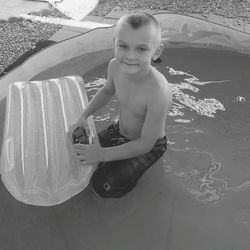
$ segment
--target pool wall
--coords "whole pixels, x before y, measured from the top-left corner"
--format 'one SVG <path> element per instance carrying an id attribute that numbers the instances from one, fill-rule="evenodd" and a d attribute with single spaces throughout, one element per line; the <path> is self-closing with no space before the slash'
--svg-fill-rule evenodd
<path id="1" fill-rule="evenodd" d="M 160 22 L 162 26 L 162 39 L 166 47 L 198 47 L 215 48 L 223 50 L 234 50 L 243 53 L 250 54 L 250 34 L 246 33 L 227 27 L 200 19 L 182 15 L 162 13 L 159 13 L 154 15 Z M 115 25 L 108 28 L 98 28 L 77 36 L 59 42 L 33 55 L 19 66 L 0 78 L 0 102 L 7 94 L 9 84 L 18 81 L 26 81 L 31 79 L 36 75 L 62 62 L 79 56 L 97 51 L 109 49 L 113 49 L 113 34 Z M 105 58 L 101 58 L 98 62 L 100 64 L 104 62 Z M 84 68 L 82 73 L 86 72 Z"/>

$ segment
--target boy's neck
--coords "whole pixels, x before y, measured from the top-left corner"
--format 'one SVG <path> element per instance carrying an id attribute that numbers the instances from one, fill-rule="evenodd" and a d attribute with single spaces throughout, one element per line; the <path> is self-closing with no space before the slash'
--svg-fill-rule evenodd
<path id="1" fill-rule="evenodd" d="M 137 74 L 130 75 L 125 73 L 126 78 L 131 81 L 139 83 L 145 79 L 148 78 L 152 70 L 152 66 L 150 64 L 150 66 L 146 71 L 135 73 Z"/>

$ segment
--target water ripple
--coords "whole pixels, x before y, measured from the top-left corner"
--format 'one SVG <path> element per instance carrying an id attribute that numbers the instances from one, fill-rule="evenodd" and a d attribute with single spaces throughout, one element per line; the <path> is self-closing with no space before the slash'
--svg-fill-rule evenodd
<path id="1" fill-rule="evenodd" d="M 222 167 L 222 163 L 215 160 L 215 158 L 213 154 L 206 151 L 200 151 L 195 148 L 186 147 L 183 149 L 172 148 L 173 152 L 178 153 L 178 160 L 175 162 L 165 158 L 164 162 L 169 164 L 164 165 L 165 171 L 169 173 L 182 180 L 185 186 L 187 191 L 192 195 L 200 202 L 211 203 L 215 204 L 221 201 L 226 193 L 231 192 L 237 192 L 242 191 L 250 187 L 250 180 L 248 180 L 239 185 L 234 187 L 230 186 L 227 180 L 220 178 L 215 177 L 219 174 Z"/>
<path id="2" fill-rule="evenodd" d="M 180 105 L 174 101 L 173 100 L 172 109 L 172 113 L 170 113 L 171 116 L 182 115 L 184 115 L 184 112 L 180 112 L 179 109 L 183 109 L 185 107 L 184 106 L 188 107 L 195 111 L 200 115 L 204 115 L 205 116 L 214 118 L 214 115 L 218 109 L 219 110 L 225 111 L 225 108 L 223 104 L 216 99 L 214 98 L 209 98 L 199 99 L 194 96 L 187 94 L 183 93 L 180 89 L 188 89 L 193 91 L 194 92 L 198 92 L 197 88 L 192 87 L 186 83 L 185 86 L 182 82 L 182 84 L 172 84 L 171 86 L 174 99 L 178 100 L 183 106 Z"/>

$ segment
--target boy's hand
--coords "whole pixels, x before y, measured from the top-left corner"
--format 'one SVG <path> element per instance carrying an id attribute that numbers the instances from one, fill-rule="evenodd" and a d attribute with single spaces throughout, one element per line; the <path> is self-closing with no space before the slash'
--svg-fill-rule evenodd
<path id="1" fill-rule="evenodd" d="M 73 147 L 79 161 L 85 164 L 89 164 L 98 163 L 104 160 L 102 148 L 98 143 L 93 143 L 95 144 L 74 144 Z"/>
<path id="2" fill-rule="evenodd" d="M 87 120 L 84 116 L 81 116 L 77 122 L 75 124 L 71 125 L 67 133 L 70 140 L 73 145 L 74 143 L 73 138 L 73 134 L 75 130 L 79 127 L 81 127 L 85 128 L 87 137 L 91 136 L 90 135 L 90 132 Z"/>

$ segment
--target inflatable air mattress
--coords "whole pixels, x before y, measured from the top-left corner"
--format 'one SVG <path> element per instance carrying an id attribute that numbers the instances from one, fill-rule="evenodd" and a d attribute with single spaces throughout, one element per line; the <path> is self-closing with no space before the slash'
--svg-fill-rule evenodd
<path id="1" fill-rule="evenodd" d="M 63 202 L 75 195 L 84 189 L 88 184 L 92 174 L 96 168 L 96 165 L 80 165 L 75 156 L 71 142 L 66 135 L 69 128 L 78 118 L 84 109 L 88 102 L 87 96 L 82 79 L 78 76 L 68 76 L 57 79 L 52 79 L 41 81 L 17 82 L 9 85 L 7 100 L 3 143 L 1 157 L 1 177 L 3 182 L 10 193 L 18 200 L 28 204 L 47 206 L 55 205 Z M 91 135 L 89 139 L 91 144 L 92 137 L 96 134 L 94 123 L 92 118 L 88 119 Z"/>

